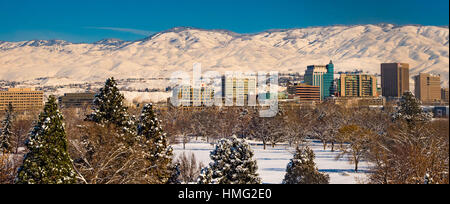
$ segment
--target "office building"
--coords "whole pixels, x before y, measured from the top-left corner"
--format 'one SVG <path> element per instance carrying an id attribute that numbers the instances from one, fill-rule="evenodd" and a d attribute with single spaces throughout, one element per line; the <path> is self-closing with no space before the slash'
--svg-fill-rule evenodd
<path id="1" fill-rule="evenodd" d="M 410 87 L 409 80 L 409 64 L 405 63 L 382 63 L 381 66 L 381 79 L 382 93 L 384 97 L 391 98 L 399 98 L 406 92 L 410 91 L 409 85 Z"/>
<path id="2" fill-rule="evenodd" d="M 4 111 L 7 107 L 9 103 L 11 103 L 15 111 L 27 111 L 38 110 L 43 108 L 44 101 L 43 91 L 36 91 L 32 88 L 10 88 L 6 91 L 0 91 L 0 111 Z"/>
<path id="3" fill-rule="evenodd" d="M 357 74 L 347 73 L 342 73 L 337 81 L 338 96 L 343 97 L 374 97 L 378 96 L 377 85 L 377 78 L 373 75 L 363 74 L 359 73 Z"/>
<path id="4" fill-rule="evenodd" d="M 180 106 L 186 106 L 184 107 L 193 106 L 208 106 L 213 105 L 214 99 L 214 89 L 213 87 L 202 84 L 200 88 L 195 88 L 189 85 L 183 85 L 178 87 L 178 93 L 174 91 L 173 94 L 172 98 L 173 97 L 177 98 Z"/>
<path id="5" fill-rule="evenodd" d="M 250 100 L 253 99 L 256 104 L 257 86 L 257 80 L 256 76 L 241 76 L 234 75 L 230 76 L 222 76 L 222 96 L 225 100 L 225 106 L 235 105 L 239 106 L 248 105 Z"/>
<path id="6" fill-rule="evenodd" d="M 332 61 L 327 65 L 312 65 L 308 66 L 304 76 L 304 81 L 307 85 L 314 86 L 319 86 L 320 88 L 320 92 L 321 100 L 323 100 L 329 97 L 334 95 L 334 66 L 332 62 Z"/>
<path id="7" fill-rule="evenodd" d="M 446 103 L 449 103 L 449 88 L 442 88 L 441 91 L 441 100 Z"/>
<path id="8" fill-rule="evenodd" d="M 288 89 L 288 93 L 294 96 L 294 98 L 298 98 L 300 102 L 313 102 L 311 101 L 320 102 L 321 100 L 320 91 L 320 87 L 318 86 L 313 86 L 302 83 L 303 84 L 298 84 L 289 86 Z"/>
<path id="9" fill-rule="evenodd" d="M 434 75 L 426 73 L 420 73 L 420 74 L 414 77 L 415 85 L 415 97 L 424 103 L 428 103 L 439 102 L 441 101 L 441 88 L 440 83 L 441 83 L 439 75 Z"/>
<path id="10" fill-rule="evenodd" d="M 94 93 L 67 93 L 62 96 L 58 98 L 59 104 L 61 107 L 68 108 L 79 108 L 87 106 L 92 105 L 96 94 Z"/>

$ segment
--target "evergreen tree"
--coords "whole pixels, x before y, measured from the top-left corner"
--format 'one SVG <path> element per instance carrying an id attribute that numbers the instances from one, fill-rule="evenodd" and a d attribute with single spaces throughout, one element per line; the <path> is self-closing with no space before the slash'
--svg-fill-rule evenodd
<path id="1" fill-rule="evenodd" d="M 329 176 L 325 174 L 320 173 L 317 168 L 314 161 L 315 157 L 314 152 L 310 148 L 306 147 L 301 149 L 297 147 L 296 153 L 293 158 L 287 166 L 286 173 L 285 177 L 282 184 L 329 184 Z"/>
<path id="2" fill-rule="evenodd" d="M 179 166 L 179 164 L 175 164 L 172 168 L 171 176 L 170 177 L 166 183 L 167 184 L 181 184 L 181 182 L 180 178 L 181 172 Z"/>
<path id="3" fill-rule="evenodd" d="M 172 161 L 173 151 L 172 147 L 168 145 L 167 138 L 161 127 L 161 121 L 157 118 L 153 108 L 152 104 L 148 104 L 143 107 L 138 126 L 138 136 L 144 149 L 149 168 L 149 176 L 156 177 L 158 181 L 162 183 L 166 183 L 171 176 L 172 172 Z"/>
<path id="4" fill-rule="evenodd" d="M 213 180 L 213 173 L 209 167 L 206 167 L 201 170 L 200 175 L 197 181 L 198 184 L 217 184 L 217 180 Z"/>
<path id="5" fill-rule="evenodd" d="M 72 161 L 68 153 L 68 146 L 63 121 L 63 116 L 59 111 L 55 96 L 50 96 L 48 101 L 45 106 L 43 111 L 39 116 L 39 118 L 31 132 L 26 144 L 29 151 L 24 158 L 23 165 L 19 168 L 16 183 L 21 184 L 70 184 L 77 183 L 76 173 L 73 168 Z"/>
<path id="6" fill-rule="evenodd" d="M 215 150 L 212 151 L 210 156 L 213 161 L 208 168 L 202 170 L 202 174 L 199 178 L 199 183 L 207 184 L 211 183 L 218 184 L 260 184 L 261 180 L 257 172 L 257 163 L 253 158 L 254 154 L 250 147 L 246 142 L 238 140 L 236 136 L 234 136 L 230 139 L 223 139 L 216 145 Z"/>
<path id="7" fill-rule="evenodd" d="M 420 106 L 421 106 L 421 102 L 417 99 L 415 97 L 411 92 L 405 92 L 400 102 L 398 111 L 394 114 L 394 120 L 402 119 L 406 121 L 411 124 L 413 124 L 417 122 L 425 122 L 430 121 L 432 117 L 432 113 L 425 113 Z"/>
<path id="8" fill-rule="evenodd" d="M 9 103 L 7 108 L 5 111 L 5 118 L 2 123 L 2 128 L 0 132 L 0 152 L 11 152 L 12 148 L 11 141 L 13 133 L 11 131 L 13 119 L 13 107 L 11 103 Z"/>
<path id="9" fill-rule="evenodd" d="M 129 133 L 133 133 L 135 129 L 133 127 L 133 121 L 127 112 L 128 108 L 124 104 L 124 96 L 120 92 L 117 86 L 117 84 L 114 78 L 109 78 L 106 82 L 103 88 L 100 89 L 99 93 L 95 96 L 94 101 L 94 111 L 87 119 L 95 122 L 101 124 L 111 124 L 117 126 L 115 127 L 123 128 L 125 132 Z"/>

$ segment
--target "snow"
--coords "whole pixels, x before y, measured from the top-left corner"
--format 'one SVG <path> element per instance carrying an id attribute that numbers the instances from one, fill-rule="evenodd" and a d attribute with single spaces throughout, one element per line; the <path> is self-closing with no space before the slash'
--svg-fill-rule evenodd
<path id="1" fill-rule="evenodd" d="M 155 102 L 155 103 L 159 102 L 163 102 L 167 101 L 168 98 L 172 96 L 172 93 L 170 92 L 135 92 L 121 91 L 127 101 L 142 103 L 145 102 Z"/>
<path id="2" fill-rule="evenodd" d="M 323 150 L 322 142 L 310 140 L 308 144 L 310 148 L 314 151 L 316 157 L 315 162 L 318 167 L 320 172 L 330 175 L 330 184 L 354 184 L 367 182 L 367 173 L 370 166 L 367 162 L 360 162 L 358 174 L 354 172 L 354 165 L 349 162 L 346 157 L 336 161 L 337 152 L 331 152 L 331 149 Z M 264 184 L 281 184 L 285 174 L 286 168 L 295 151 L 286 144 L 281 144 L 274 147 L 269 146 L 264 150 L 261 142 L 251 141 L 247 141 L 251 146 L 255 154 L 255 159 L 257 160 L 258 172 Z M 208 165 L 212 161 L 209 157 L 210 152 L 214 149 L 214 146 L 202 141 L 193 141 L 186 144 L 186 150 L 183 150 L 183 145 L 179 144 L 173 145 L 175 158 L 176 157 L 184 152 L 188 155 L 194 153 L 198 161 L 202 162 L 204 165 Z"/>
<path id="3" fill-rule="evenodd" d="M 449 31 L 447 27 L 427 26 L 398 26 L 385 24 L 375 25 L 336 26 L 266 31 L 249 35 L 245 35 L 229 32 L 188 28 L 172 29 L 142 40 L 108 45 L 101 44 L 76 44 L 60 42 L 0 42 L 0 79 L 16 81 L 32 80 L 39 77 L 54 77 L 58 83 L 94 82 L 103 81 L 108 77 L 125 78 L 169 77 L 175 71 L 191 72 L 194 62 L 202 63 L 203 71 L 263 71 L 298 72 L 303 73 L 307 65 L 316 64 L 327 64 L 331 58 L 335 63 L 336 71 L 347 71 L 357 69 L 362 69 L 371 73 L 380 73 L 380 64 L 384 62 L 405 62 L 411 65 L 411 77 L 420 72 L 428 72 L 441 74 L 443 85 L 448 87 L 449 74 L 449 51 L 448 47 Z M 45 84 L 54 84 L 51 79 Z"/>

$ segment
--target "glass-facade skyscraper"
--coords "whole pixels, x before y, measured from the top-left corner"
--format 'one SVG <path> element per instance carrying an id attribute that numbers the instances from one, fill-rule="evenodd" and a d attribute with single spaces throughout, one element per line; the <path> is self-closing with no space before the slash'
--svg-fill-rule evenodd
<path id="1" fill-rule="evenodd" d="M 314 65 L 308 66 L 306 71 L 305 73 L 304 80 L 307 85 L 315 86 L 319 86 L 320 88 L 321 96 L 321 100 L 323 100 L 333 95 L 334 93 L 334 66 L 332 62 L 332 61 L 327 65 Z"/>

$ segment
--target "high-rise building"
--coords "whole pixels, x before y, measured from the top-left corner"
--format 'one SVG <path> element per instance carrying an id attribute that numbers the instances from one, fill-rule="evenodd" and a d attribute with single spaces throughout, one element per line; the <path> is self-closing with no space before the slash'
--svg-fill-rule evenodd
<path id="1" fill-rule="evenodd" d="M 302 83 L 303 84 L 298 84 L 289 86 L 288 89 L 288 93 L 297 97 L 300 101 L 301 102 L 312 102 L 314 101 L 319 102 L 321 101 L 320 92 L 320 87 L 318 86 L 313 86 Z"/>
<path id="2" fill-rule="evenodd" d="M 252 96 L 256 100 L 257 90 L 257 83 L 256 76 L 222 76 L 222 96 L 225 100 L 225 105 L 247 105 Z"/>
<path id="3" fill-rule="evenodd" d="M 441 98 L 443 102 L 449 103 L 449 88 L 442 88 L 441 91 Z"/>
<path id="4" fill-rule="evenodd" d="M 308 85 L 315 86 L 319 86 L 320 90 L 321 100 L 323 100 L 333 95 L 334 95 L 334 66 L 332 62 L 332 61 L 327 65 L 312 65 L 308 66 L 306 72 L 305 70 L 304 82 Z"/>
<path id="5" fill-rule="evenodd" d="M 338 92 L 338 96 L 343 97 L 374 97 L 378 96 L 377 85 L 377 80 L 374 75 L 362 74 L 353 74 L 341 74 L 338 80 L 337 84 Z"/>
<path id="6" fill-rule="evenodd" d="M 415 97 L 424 103 L 440 102 L 441 100 L 441 88 L 440 83 L 441 83 L 439 75 L 434 75 L 427 73 L 420 73 L 420 74 L 414 77 L 415 85 Z"/>
<path id="7" fill-rule="evenodd" d="M 8 91 L 0 91 L 0 111 L 4 111 L 7 107 L 10 102 L 16 111 L 23 111 L 38 110 L 43 107 L 43 101 L 44 97 L 43 95 L 43 91 L 36 91 L 32 88 L 9 88 Z"/>
<path id="8" fill-rule="evenodd" d="M 409 64 L 405 63 L 382 63 L 381 66 L 381 80 L 382 92 L 383 96 L 388 97 L 398 98 L 402 96 L 406 92 L 410 90 L 409 85 Z"/>
<path id="9" fill-rule="evenodd" d="M 65 93 L 64 96 L 59 97 L 58 100 L 59 104 L 61 107 L 70 108 L 78 108 L 89 105 L 92 105 L 96 94 L 94 93 Z"/>
<path id="10" fill-rule="evenodd" d="M 214 89 L 213 87 L 202 84 L 201 87 L 195 88 L 189 85 L 183 85 L 179 87 L 178 88 L 178 92 L 173 91 L 173 97 L 177 99 L 181 106 L 206 106 L 213 105 L 214 95 Z"/>

